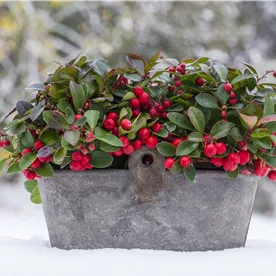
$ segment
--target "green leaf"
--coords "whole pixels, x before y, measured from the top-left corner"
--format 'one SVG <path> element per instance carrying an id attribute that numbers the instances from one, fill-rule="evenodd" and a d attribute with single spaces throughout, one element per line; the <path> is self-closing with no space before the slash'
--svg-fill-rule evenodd
<path id="1" fill-rule="evenodd" d="M 223 65 L 222 64 L 218 64 L 213 66 L 215 70 L 220 77 L 221 81 L 225 81 L 227 78 L 228 73 L 228 69 Z"/>
<path id="2" fill-rule="evenodd" d="M 73 98 L 73 102 L 76 110 L 78 113 L 78 110 L 83 108 L 85 101 L 85 93 L 82 87 L 73 81 L 70 81 L 70 90 Z"/>
<path id="3" fill-rule="evenodd" d="M 271 115 L 273 115 L 275 112 L 276 96 L 276 94 L 267 94 L 265 97 L 264 107 L 263 114 L 264 112 L 264 116 Z"/>
<path id="4" fill-rule="evenodd" d="M 246 140 L 246 144 L 248 148 L 252 153 L 256 153 L 258 150 L 258 148 L 256 146 L 253 142 L 248 140 L 247 142 Z"/>
<path id="5" fill-rule="evenodd" d="M 252 132 L 250 136 L 254 138 L 261 138 L 269 136 L 270 134 L 267 130 L 262 128 L 257 128 L 259 129 L 256 129 Z"/>
<path id="6" fill-rule="evenodd" d="M 122 99 L 122 101 L 128 101 L 133 98 L 136 98 L 135 94 L 131 92 L 127 92 Z"/>
<path id="7" fill-rule="evenodd" d="M 28 148 L 32 148 L 34 144 L 34 140 L 33 136 L 29 130 L 27 130 L 27 131 L 23 133 L 21 139 L 21 143 L 22 143 L 24 147 Z"/>
<path id="8" fill-rule="evenodd" d="M 219 109 L 219 107 L 217 101 L 215 97 L 209 94 L 205 93 L 200 93 L 202 94 L 198 94 L 195 98 L 198 104 L 199 104 L 204 107 L 209 108 Z"/>
<path id="9" fill-rule="evenodd" d="M 154 135 L 155 133 L 155 135 L 163 138 L 167 138 L 168 136 L 168 132 L 164 127 L 157 133 L 153 132 Z"/>
<path id="10" fill-rule="evenodd" d="M 7 160 L 9 159 L 4 159 L 0 160 L 0 174 L 2 172 L 5 167 L 7 163 Z"/>
<path id="11" fill-rule="evenodd" d="M 45 107 L 45 100 L 44 100 L 40 102 L 39 102 L 37 106 L 33 108 L 32 112 L 30 114 L 30 119 L 34 122 L 40 115 L 43 111 Z"/>
<path id="12" fill-rule="evenodd" d="M 181 165 L 180 167 L 179 161 L 176 161 L 173 165 L 171 171 L 173 173 L 179 173 L 183 171 L 184 169 Z"/>
<path id="13" fill-rule="evenodd" d="M 242 114 L 250 116 L 258 116 L 256 117 L 261 118 L 263 116 L 263 112 L 262 109 L 258 103 L 250 103 L 244 107 L 241 111 Z"/>
<path id="14" fill-rule="evenodd" d="M 203 141 L 203 137 L 200 133 L 196 132 L 193 132 L 189 134 L 188 139 L 189 141 L 196 142 L 201 142 Z"/>
<path id="15" fill-rule="evenodd" d="M 9 166 L 7 171 L 7 175 L 9 175 L 17 173 L 21 171 L 19 167 L 19 162 L 15 163 Z"/>
<path id="16" fill-rule="evenodd" d="M 81 126 L 82 126 L 86 123 L 87 119 L 85 116 L 82 116 L 81 118 L 76 121 L 75 121 L 74 125 Z"/>
<path id="17" fill-rule="evenodd" d="M 23 156 L 22 157 L 19 162 L 19 167 L 21 171 L 22 171 L 28 168 L 34 161 L 37 157 L 37 154 L 33 152 L 30 152 Z"/>
<path id="18" fill-rule="evenodd" d="M 247 126 L 249 129 L 253 129 L 255 125 L 256 125 L 258 121 L 258 117 L 256 116 L 251 116 L 245 115 L 241 113 L 239 113 L 240 116 L 243 121 Z"/>
<path id="19" fill-rule="evenodd" d="M 107 131 L 102 128 L 98 126 L 95 128 L 95 135 L 97 138 L 105 135 L 110 135 L 111 133 L 111 131 Z"/>
<path id="20" fill-rule="evenodd" d="M 199 133 L 203 134 L 205 127 L 205 119 L 204 115 L 201 110 L 192 106 L 188 110 L 188 115 L 191 121 L 195 128 Z"/>
<path id="21" fill-rule="evenodd" d="M 124 76 L 128 79 L 135 82 L 140 82 L 142 78 L 141 77 L 140 75 L 136 74 L 125 74 Z"/>
<path id="22" fill-rule="evenodd" d="M 167 157 L 171 157 L 175 156 L 176 150 L 176 148 L 171 144 L 167 142 L 161 142 L 157 144 L 157 149 L 160 154 Z"/>
<path id="23" fill-rule="evenodd" d="M 70 103 L 69 104 L 68 100 L 62 100 L 58 102 L 57 106 L 59 110 L 65 113 L 66 108 L 69 107 L 71 108 L 72 107 Z"/>
<path id="24" fill-rule="evenodd" d="M 272 144 L 270 139 L 267 137 L 263 137 L 265 138 L 261 138 L 255 139 L 257 138 L 252 138 L 252 139 L 256 145 L 265 149 L 270 149 L 272 148 Z"/>
<path id="25" fill-rule="evenodd" d="M 191 123 L 187 117 L 182 114 L 175 112 L 170 112 L 167 114 L 167 118 L 173 123 L 177 125 L 182 128 L 189 130 L 193 130 L 194 129 Z"/>
<path id="26" fill-rule="evenodd" d="M 31 197 L 30 198 L 32 202 L 36 204 L 40 204 L 42 203 L 39 190 L 38 185 L 33 189 L 33 190 L 31 194 Z"/>
<path id="27" fill-rule="evenodd" d="M 49 163 L 44 163 L 40 168 L 36 169 L 36 173 L 40 176 L 45 178 L 49 178 L 53 176 L 54 172 L 54 171 L 52 167 Z"/>
<path id="28" fill-rule="evenodd" d="M 128 108 L 122 108 L 120 112 L 119 118 L 119 122 L 120 121 L 125 118 L 128 119 L 130 119 L 132 117 L 132 113 L 131 109 L 127 107 Z"/>
<path id="29" fill-rule="evenodd" d="M 64 129 L 70 125 L 68 123 L 64 116 L 61 115 L 55 112 L 49 111 L 44 111 L 43 114 L 43 118 L 46 123 L 50 128 L 57 129 Z"/>
<path id="30" fill-rule="evenodd" d="M 73 124 L 75 120 L 75 113 L 71 107 L 67 107 L 65 111 L 66 118 L 69 123 L 69 124 Z"/>
<path id="31" fill-rule="evenodd" d="M 86 111 L 84 115 L 87 119 L 87 123 L 89 124 L 90 128 L 94 129 L 97 125 L 100 113 L 98 110 L 89 110 L 87 111 Z"/>
<path id="32" fill-rule="evenodd" d="M 26 190 L 30 193 L 32 193 L 32 192 L 37 185 L 37 180 L 34 180 L 30 181 L 28 180 L 24 182 L 24 186 Z"/>
<path id="33" fill-rule="evenodd" d="M 26 131 L 26 124 L 23 122 L 19 122 L 21 123 L 16 124 L 9 128 L 6 132 L 7 135 L 12 136 L 17 136 L 17 135 L 22 133 Z"/>
<path id="34" fill-rule="evenodd" d="M 233 123 L 226 121 L 218 121 L 213 127 L 211 130 L 210 135 L 215 139 L 219 139 L 223 137 L 226 137 L 229 132 L 234 125 Z"/>
<path id="35" fill-rule="evenodd" d="M 55 132 L 57 131 L 52 130 L 48 130 L 44 132 L 43 132 L 41 136 L 40 135 L 40 139 L 44 144 L 46 146 L 51 146 L 58 142 L 59 137 L 57 133 Z"/>
<path id="36" fill-rule="evenodd" d="M 182 156 L 187 155 L 193 151 L 198 147 L 199 143 L 188 141 L 190 140 L 186 140 L 186 141 L 181 142 L 178 146 L 176 150 L 176 155 L 178 156 Z"/>
<path id="37" fill-rule="evenodd" d="M 16 109 L 18 113 L 21 118 L 24 117 L 29 110 L 33 109 L 33 105 L 30 103 L 26 101 L 18 101 L 16 105 Z"/>
<path id="38" fill-rule="evenodd" d="M 27 91 L 40 91 L 45 89 L 45 87 L 43 83 L 33 83 L 31 84 L 27 87 L 24 89 Z"/>
<path id="39" fill-rule="evenodd" d="M 224 83 L 222 83 L 218 88 L 216 92 L 216 96 L 218 100 L 219 100 L 221 104 L 226 104 L 228 102 L 229 98 L 229 93 L 227 93 L 224 89 Z"/>
<path id="40" fill-rule="evenodd" d="M 112 146 L 121 147 L 123 146 L 122 142 L 117 136 L 113 135 L 110 134 L 101 136 L 97 136 L 95 132 L 95 134 L 98 140 L 102 141 Z"/>
<path id="41" fill-rule="evenodd" d="M 80 132 L 77 130 L 69 130 L 64 133 L 64 138 L 67 142 L 73 146 L 75 146 L 78 142 L 80 138 Z"/>
<path id="42" fill-rule="evenodd" d="M 173 132 L 176 128 L 176 125 L 174 123 L 168 122 L 166 123 L 165 124 L 165 125 L 167 129 L 169 132 Z"/>
<path id="43" fill-rule="evenodd" d="M 252 73 L 258 75 L 258 74 L 255 68 L 252 66 L 244 62 L 243 63 L 248 69 L 249 67 L 249 71 L 250 69 Z"/>
<path id="44" fill-rule="evenodd" d="M 91 158 L 90 164 L 96 168 L 104 168 L 108 167 L 112 164 L 113 160 L 112 156 L 106 152 L 99 150 L 95 150 L 89 154 Z"/>
<path id="45" fill-rule="evenodd" d="M 66 156 L 67 152 L 68 151 L 64 148 L 62 147 L 60 148 L 54 153 L 52 158 L 52 162 L 58 165 L 61 165 L 63 162 Z"/>
<path id="46" fill-rule="evenodd" d="M 188 155 L 193 158 L 200 158 L 201 154 L 200 150 L 198 148 L 196 149 L 190 153 Z"/>
<path id="47" fill-rule="evenodd" d="M 104 142 L 101 142 L 100 147 L 101 150 L 105 152 L 114 152 L 120 149 L 121 147 L 112 146 Z"/>
<path id="48" fill-rule="evenodd" d="M 236 140 L 239 141 L 243 141 L 244 139 L 244 138 L 241 134 L 239 129 L 237 127 L 233 127 L 230 131 L 230 135 Z"/>
<path id="49" fill-rule="evenodd" d="M 191 182 L 193 182 L 195 178 L 196 174 L 196 170 L 195 170 L 194 166 L 190 165 L 189 167 L 185 168 L 184 169 L 184 175 L 187 180 Z"/>
<path id="50" fill-rule="evenodd" d="M 263 153 L 261 156 L 269 166 L 273 166 L 271 167 L 276 168 L 276 157 L 274 156 L 272 156 L 268 154 Z"/>
<path id="51" fill-rule="evenodd" d="M 234 180 L 239 176 L 239 167 L 237 167 L 237 169 L 231 172 L 230 171 L 226 171 L 227 176 L 231 179 Z"/>
<path id="52" fill-rule="evenodd" d="M 243 74 L 241 75 L 240 75 L 235 78 L 231 81 L 231 84 L 234 85 L 245 80 L 247 80 L 252 78 L 255 76 L 252 74 Z"/>

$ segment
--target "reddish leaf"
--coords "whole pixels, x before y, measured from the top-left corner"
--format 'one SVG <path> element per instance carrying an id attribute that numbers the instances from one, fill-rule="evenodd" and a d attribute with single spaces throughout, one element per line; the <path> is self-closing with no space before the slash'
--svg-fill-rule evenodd
<path id="1" fill-rule="evenodd" d="M 258 125 L 260 125 L 264 123 L 275 122 L 276 120 L 276 114 L 272 115 L 264 116 L 263 119 L 262 117 L 258 123 Z"/>
<path id="2" fill-rule="evenodd" d="M 258 121 L 258 117 L 256 116 L 251 116 L 245 115 L 241 113 L 239 113 L 240 116 L 249 128 L 251 129 L 256 125 Z"/>

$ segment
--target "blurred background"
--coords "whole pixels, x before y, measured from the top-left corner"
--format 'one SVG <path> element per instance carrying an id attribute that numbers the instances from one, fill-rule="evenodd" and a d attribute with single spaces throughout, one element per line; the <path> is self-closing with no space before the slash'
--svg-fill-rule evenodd
<path id="1" fill-rule="evenodd" d="M 24 89 L 29 83 L 46 80 L 47 72 L 52 72 L 58 65 L 52 61 L 63 63 L 74 57 L 82 51 L 109 61 L 110 67 L 126 65 L 125 56 L 130 52 L 139 54 L 148 58 L 160 49 L 164 57 L 180 58 L 207 56 L 231 66 L 242 67 L 242 61 L 253 65 L 261 72 L 265 70 L 276 68 L 276 2 L 134 2 L 85 2 L 81 1 L 69 2 L 58 1 L 34 2 L 12 2 L 0 1 L 0 116 L 10 111 L 18 100 L 31 97 Z M 22 179 L 18 177 L 7 177 L 2 175 L 0 182 L 0 207 L 7 204 L 14 204 L 19 201 L 25 202 L 28 195 L 14 197 L 14 192 L 7 187 L 6 183 L 19 183 L 22 190 Z M 275 184 L 265 182 L 262 186 L 263 194 L 259 204 L 258 210 L 268 214 L 276 214 L 274 206 L 276 199 Z M 6 153 L 1 150 L 0 154 L 2 158 Z"/>

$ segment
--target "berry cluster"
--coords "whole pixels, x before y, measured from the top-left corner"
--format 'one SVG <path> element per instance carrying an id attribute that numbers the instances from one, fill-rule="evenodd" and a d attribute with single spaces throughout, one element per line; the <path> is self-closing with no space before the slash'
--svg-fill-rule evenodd
<path id="1" fill-rule="evenodd" d="M 89 165 L 90 160 L 90 156 L 86 154 L 82 154 L 82 153 L 78 151 L 74 151 L 72 155 L 72 161 L 70 162 L 70 166 L 71 170 L 76 171 L 83 171 L 87 169 L 92 169 L 93 167 L 90 163 Z"/>

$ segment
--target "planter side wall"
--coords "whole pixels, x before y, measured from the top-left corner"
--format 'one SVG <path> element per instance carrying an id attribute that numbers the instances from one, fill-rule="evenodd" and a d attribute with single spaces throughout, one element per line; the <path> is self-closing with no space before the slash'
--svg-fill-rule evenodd
<path id="1" fill-rule="evenodd" d="M 197 170 L 196 183 L 192 184 L 187 182 L 181 174 L 164 173 L 163 182 L 164 186 L 158 193 L 154 202 L 146 203 L 140 203 L 134 198 L 129 170 L 94 170 L 90 172 L 57 171 L 53 178 L 40 180 L 39 184 L 45 216 L 48 228 L 51 246 L 64 249 L 131 248 L 183 251 L 194 251 L 219 250 L 244 246 L 250 221 L 253 205 L 258 184 L 258 177 L 240 175 L 237 180 L 232 181 L 227 178 L 224 172 Z"/>

